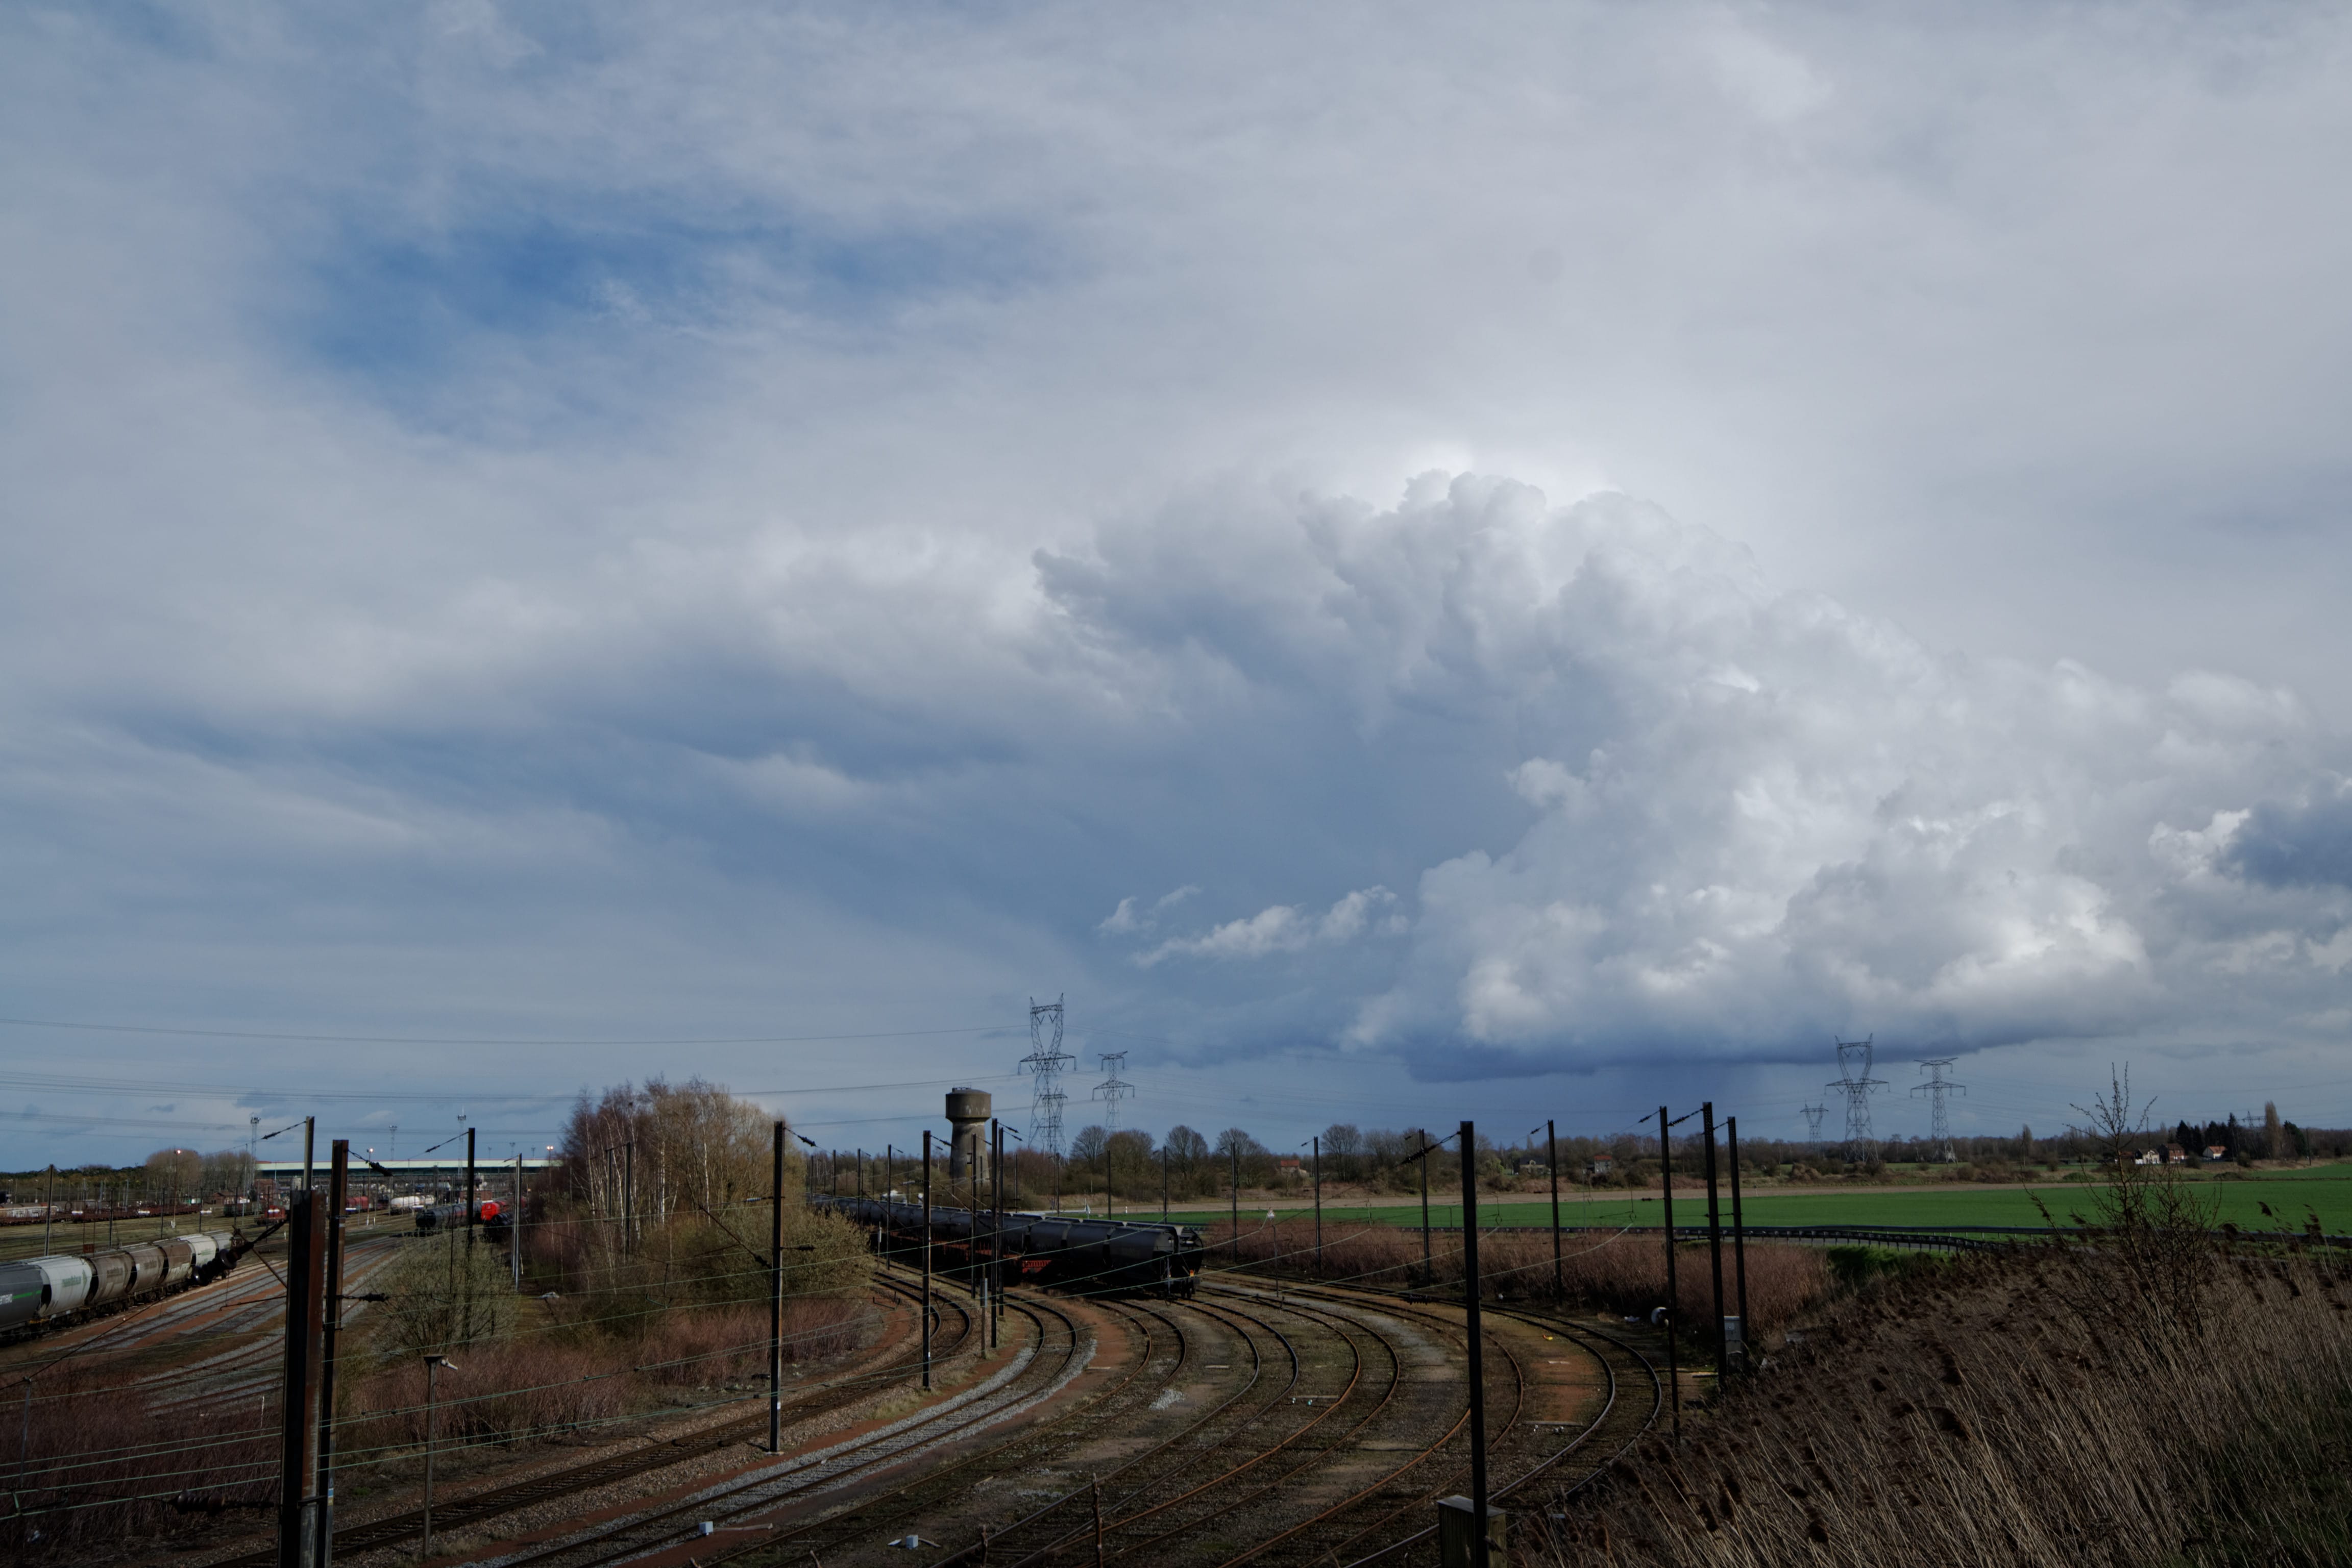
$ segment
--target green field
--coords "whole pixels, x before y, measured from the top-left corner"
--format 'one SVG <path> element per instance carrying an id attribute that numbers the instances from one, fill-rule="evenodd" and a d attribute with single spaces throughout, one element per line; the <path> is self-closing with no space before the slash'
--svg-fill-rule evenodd
<path id="1" fill-rule="evenodd" d="M 1776 1186 L 1743 1195 L 1742 1212 L 1748 1223 L 1762 1226 L 2040 1226 L 2043 1221 L 2032 1200 L 2039 1195 L 2063 1223 L 2076 1210 L 2087 1212 L 2091 1186 L 2080 1182 L 2053 1181 L 2029 1190 L 1965 1184 L 1903 1186 L 1828 1184 L 1795 1189 Z M 2352 1235 L 2352 1163 L 2244 1173 L 2239 1180 L 2198 1180 L 2198 1189 L 2219 1199 L 2220 1220 L 2252 1230 L 2273 1229 L 2282 1220 L 2299 1230 L 2307 1210 L 2315 1211 L 2329 1235 Z M 1567 1226 L 1658 1225 L 1662 1204 L 1654 1194 L 1604 1194 L 1591 1202 L 1563 1194 L 1562 1219 Z M 1549 1201 L 1514 1193 L 1481 1202 L 1482 1225 L 1539 1226 L 1549 1224 Z M 1418 1226 L 1420 1207 L 1333 1204 L 1324 1208 L 1326 1227 L 1338 1224 Z M 1677 1225 L 1705 1223 L 1705 1189 L 1687 1190 L 1677 1180 L 1675 1206 Z M 1432 1195 L 1431 1221 L 1443 1226 L 1460 1224 L 1460 1206 Z M 1226 1207 L 1191 1209 L 1172 1217 L 1197 1224 L 1223 1222 Z M 1286 1220 L 1311 1216 L 1312 1206 L 1291 1203 L 1276 1211 Z M 1243 1205 L 1244 1218 L 1263 1223 L 1266 1206 Z M 1723 1196 L 1726 1221 L 1729 1220 L 1727 1190 Z M 2277 1217 L 2260 1212 L 2266 1202 Z"/>

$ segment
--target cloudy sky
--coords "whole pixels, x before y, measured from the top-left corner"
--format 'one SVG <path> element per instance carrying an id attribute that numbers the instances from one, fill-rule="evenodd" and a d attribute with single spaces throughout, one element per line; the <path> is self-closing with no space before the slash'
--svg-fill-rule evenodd
<path id="1" fill-rule="evenodd" d="M 1878 1041 L 1881 1131 L 1920 1131 L 1916 1059 L 1958 1056 L 1968 1128 L 2053 1130 L 2118 1061 L 2168 1117 L 2260 1108 L 2352 1123 L 2352 623 L 2346 515 L 2352 384 L 2352 20 L 2322 6 L 540 6 L 473 2 L 383 9 L 16 5 L 0 22 L 0 1165 L 129 1157 L 317 1110 L 328 1130 L 412 1153 L 469 1113 L 499 1151 L 543 1140 L 581 1086 L 695 1071 L 763 1097 L 827 1143 L 905 1142 L 949 1080 L 991 1086 L 1024 1119 L 1028 1000 L 1066 994 L 1073 1049 L 1127 1052 L 1135 1121 L 1246 1127 L 1280 1147 L 1332 1121 L 1616 1130 L 1659 1102 L 1714 1098 L 1758 1133 L 1795 1134 L 1844 1034 Z"/>

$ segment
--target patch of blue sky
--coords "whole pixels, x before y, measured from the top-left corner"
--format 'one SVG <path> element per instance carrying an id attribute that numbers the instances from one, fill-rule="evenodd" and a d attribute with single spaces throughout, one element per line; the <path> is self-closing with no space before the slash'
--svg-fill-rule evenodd
<path id="1" fill-rule="evenodd" d="M 854 234 L 779 224 L 716 224 L 653 216 L 578 218 L 521 213 L 484 218 L 431 233 L 401 233 L 349 225 L 334 250 L 310 262 L 289 323 L 302 350 L 337 373 L 363 380 L 383 399 L 420 413 L 450 397 L 464 401 L 470 378 L 494 365 L 508 378 L 518 364 L 554 365 L 616 354 L 656 377 L 667 357 L 719 331 L 780 321 L 850 349 L 894 342 L 908 311 L 960 299 L 998 297 L 1035 286 L 1047 273 L 1036 238 L 1017 226 L 985 223 Z"/>

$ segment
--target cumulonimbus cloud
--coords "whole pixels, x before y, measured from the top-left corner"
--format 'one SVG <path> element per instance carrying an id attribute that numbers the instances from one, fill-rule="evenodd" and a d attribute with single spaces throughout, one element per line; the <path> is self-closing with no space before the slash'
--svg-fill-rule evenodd
<path id="1" fill-rule="evenodd" d="M 1408 937 L 1376 978 L 1347 950 L 1367 922 L 1353 893 L 1319 917 L 1302 902 L 1280 902 L 1138 952 L 1147 968 L 1177 957 L 1286 962 L 1353 991 L 1341 1035 L 1361 1045 L 1442 1054 L 1460 1047 L 1523 1067 L 1627 1058 L 1664 1047 L 1707 1056 L 1812 1053 L 1832 1031 L 1874 1029 L 1957 1047 L 2142 1030 L 2230 1015 L 2247 964 L 2265 970 L 2282 1027 L 2320 1007 L 2345 910 L 2315 892 L 2337 886 L 2338 796 L 2309 795 L 2329 749 L 2290 695 L 2203 673 L 2149 692 L 2071 662 L 2040 669 L 1935 652 L 1891 626 L 1816 595 L 1776 591 L 1738 548 L 1619 496 L 1561 508 L 1507 480 L 1425 480 L 1394 510 L 1328 502 L 1222 525 L 1191 516 L 1104 537 L 1089 560 L 1044 559 L 1044 582 L 1130 680 L 1194 712 L 1333 707 L 1349 715 L 1356 751 L 1330 756 L 1321 782 L 1335 793 L 1449 731 L 1482 732 L 1524 815 L 1510 837 L 1430 860 L 1391 917 Z M 2214 839 L 2194 869 L 2166 837 L 2195 830 Z M 2264 805 L 2301 790 L 2307 805 Z"/>

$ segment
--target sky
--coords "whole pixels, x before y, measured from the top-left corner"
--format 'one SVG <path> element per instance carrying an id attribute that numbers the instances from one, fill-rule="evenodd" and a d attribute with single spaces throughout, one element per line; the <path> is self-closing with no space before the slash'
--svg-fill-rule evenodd
<path id="1" fill-rule="evenodd" d="M 1924 1131 L 1921 1059 L 1954 1058 L 1956 1131 L 2057 1131 L 2124 1064 L 2158 1121 L 2251 1111 L 2352 1125 L 2352 707 L 2345 427 L 2352 406 L 2352 17 L 2292 5 L 1208 6 L 627 6 L 450 2 L 396 8 L 17 4 L 0 26 L 0 1167 L 231 1145 L 292 1119 L 405 1156 L 471 1123 L 498 1153 L 552 1142 L 573 1095 L 658 1076 L 724 1082 L 832 1146 L 909 1143 L 958 1082 L 1027 1121 L 1031 1002 L 1066 998 L 1071 1127 L 1097 1119 L 1102 1053 L 1122 1051 L 1128 1125 L 1244 1126 L 1279 1150 L 1334 1121 L 1606 1133 L 1710 1099 L 1751 1137 L 1799 1135 L 1846 1037 L 1874 1041 L 1878 1133 Z"/>

